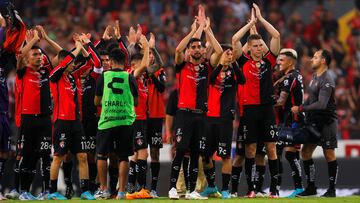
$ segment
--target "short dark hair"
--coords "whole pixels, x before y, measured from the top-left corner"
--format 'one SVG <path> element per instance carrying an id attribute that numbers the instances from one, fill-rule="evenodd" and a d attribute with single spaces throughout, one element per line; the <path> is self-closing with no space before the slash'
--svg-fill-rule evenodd
<path id="1" fill-rule="evenodd" d="M 191 38 L 188 43 L 187 46 L 188 49 L 190 47 L 192 43 L 196 42 L 200 42 L 203 47 L 203 45 L 201 39 L 197 38 Z"/>
<path id="2" fill-rule="evenodd" d="M 228 44 L 221 44 L 221 46 L 223 50 L 224 51 L 229 50 L 227 49 L 233 50 L 232 45 Z"/>
<path id="3" fill-rule="evenodd" d="M 30 48 L 33 49 L 38 49 L 42 50 L 39 46 L 35 45 L 34 45 Z"/>
<path id="4" fill-rule="evenodd" d="M 331 53 L 327 50 L 323 49 L 319 51 L 321 51 L 321 56 L 324 60 L 325 58 L 326 65 L 329 66 L 331 62 L 331 58 L 332 60 L 331 55 Z"/>
<path id="5" fill-rule="evenodd" d="M 248 43 L 253 40 L 258 40 L 262 39 L 261 35 L 257 34 L 252 34 L 248 36 L 247 41 Z"/>
<path id="6" fill-rule="evenodd" d="M 132 55 L 131 56 L 131 61 L 136 60 L 142 60 L 143 56 L 144 55 L 140 53 L 136 53 Z"/>
<path id="7" fill-rule="evenodd" d="M 118 48 L 114 48 L 110 53 L 109 55 L 109 59 L 113 61 L 118 64 L 122 65 L 125 64 L 126 55 L 125 54 L 122 50 Z"/>
<path id="8" fill-rule="evenodd" d="M 68 51 L 63 49 L 64 50 L 59 51 L 58 56 L 58 60 L 61 61 L 62 60 L 67 56 L 71 54 L 72 53 Z"/>
<path id="9" fill-rule="evenodd" d="M 99 53 L 100 56 L 105 55 L 109 55 L 109 52 L 106 50 L 100 50 Z"/>

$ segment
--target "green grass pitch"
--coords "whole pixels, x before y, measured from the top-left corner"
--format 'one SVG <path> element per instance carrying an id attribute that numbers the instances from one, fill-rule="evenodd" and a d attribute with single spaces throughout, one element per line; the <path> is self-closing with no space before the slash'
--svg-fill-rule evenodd
<path id="1" fill-rule="evenodd" d="M 240 198 L 229 199 L 227 200 L 212 198 L 208 200 L 187 200 L 183 199 L 177 200 L 169 200 L 168 198 L 164 198 L 144 200 L 100 200 L 90 201 L 88 202 L 101 203 L 112 203 L 127 202 L 132 203 L 130 202 L 137 203 L 159 203 L 157 202 L 164 203 L 188 203 L 195 202 L 193 203 L 224 202 L 233 203 L 237 202 L 244 203 L 257 202 L 286 203 L 300 202 L 311 203 L 360 203 L 360 196 L 352 196 L 350 197 L 324 198 L 297 198 L 293 199 L 281 198 L 277 199 L 261 198 L 250 199 Z M 88 201 L 81 200 L 75 197 L 75 199 L 69 200 L 57 201 L 53 200 L 39 201 L 25 201 L 28 203 L 37 202 L 37 203 L 41 202 L 46 203 L 44 202 L 52 203 L 56 202 L 67 203 L 83 203 Z M 17 200 L 9 200 L 5 201 L 0 201 L 2 202 L 17 203 L 24 202 Z"/>

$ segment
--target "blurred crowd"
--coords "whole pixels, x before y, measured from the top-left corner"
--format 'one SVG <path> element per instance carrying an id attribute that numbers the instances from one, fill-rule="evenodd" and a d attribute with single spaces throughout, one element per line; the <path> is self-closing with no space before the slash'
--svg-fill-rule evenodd
<path id="1" fill-rule="evenodd" d="M 172 88 L 175 82 L 173 75 L 173 65 L 174 53 L 176 46 L 189 30 L 194 14 L 199 3 L 204 4 L 207 15 L 211 17 L 215 35 L 220 43 L 230 43 L 232 35 L 247 21 L 250 10 L 250 0 L 219 0 L 215 1 L 207 0 L 86 0 L 15 0 L 15 6 L 28 28 L 39 24 L 44 26 L 48 32 L 49 36 L 66 49 L 71 49 L 73 45 L 72 33 L 90 33 L 95 41 L 100 39 L 107 25 L 119 20 L 121 25 L 121 35 L 125 37 L 129 27 L 140 24 L 145 34 L 151 32 L 155 34 L 157 39 L 157 48 L 163 59 L 168 75 L 168 90 Z M 351 32 L 347 38 L 346 43 L 342 43 L 338 39 L 339 24 L 332 11 L 328 10 L 321 1 L 317 1 L 317 6 L 309 11 L 310 21 L 305 23 L 298 12 L 293 12 L 287 17 L 281 10 L 287 0 L 268 0 L 258 2 L 264 12 L 266 19 L 280 31 L 282 47 L 293 48 L 298 51 L 299 57 L 298 65 L 304 77 L 304 84 L 308 84 L 311 79 L 312 71 L 309 64 L 313 52 L 318 48 L 324 48 L 332 52 L 333 58 L 330 68 L 333 75 L 337 82 L 336 97 L 338 107 L 339 125 L 339 139 L 360 139 L 360 23 L 360 1 L 356 0 L 356 15 L 348 22 Z M 9 74 L 10 89 L 12 86 L 14 74 Z M 266 39 L 263 28 L 258 27 L 258 31 Z"/>

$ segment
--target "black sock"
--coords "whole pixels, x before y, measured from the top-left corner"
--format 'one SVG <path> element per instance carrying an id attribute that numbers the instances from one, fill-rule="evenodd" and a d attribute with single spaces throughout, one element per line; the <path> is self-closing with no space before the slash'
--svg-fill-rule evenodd
<path id="1" fill-rule="evenodd" d="M 190 158 L 188 157 L 184 157 L 183 160 L 182 164 L 184 176 L 185 186 L 186 184 L 186 190 L 190 190 L 189 179 L 189 168 Z"/>
<path id="2" fill-rule="evenodd" d="M 190 161 L 189 172 L 190 176 L 189 180 L 190 184 L 190 190 L 191 192 L 195 190 L 196 186 L 197 179 L 198 175 L 198 170 L 199 156 L 199 152 L 191 152 L 190 155 Z"/>
<path id="3" fill-rule="evenodd" d="M 212 168 L 204 169 L 204 173 L 206 177 L 208 183 L 208 187 L 215 187 L 215 167 L 213 166 Z"/>
<path id="4" fill-rule="evenodd" d="M 4 173 L 5 167 L 5 165 L 6 159 L 0 158 L 0 191 L 2 191 L 2 183 L 1 185 L 2 181 L 2 177 Z"/>
<path id="5" fill-rule="evenodd" d="M 337 160 L 329 162 L 328 161 L 328 166 L 329 182 L 329 189 L 334 190 L 335 190 L 335 186 L 337 181 L 338 165 Z"/>
<path id="6" fill-rule="evenodd" d="M 160 163 L 158 162 L 151 162 L 151 174 L 152 178 L 151 185 L 151 190 L 152 190 L 156 191 L 157 187 L 157 184 L 159 175 L 160 167 Z"/>
<path id="7" fill-rule="evenodd" d="M 14 169 L 14 189 L 17 189 L 15 190 L 20 191 L 20 162 L 21 158 L 20 160 L 16 160 L 15 166 Z"/>
<path id="8" fill-rule="evenodd" d="M 222 173 L 222 191 L 230 190 L 229 189 L 229 184 L 231 176 L 231 174 L 226 174 Z"/>
<path id="9" fill-rule="evenodd" d="M 245 173 L 248 187 L 248 191 L 254 191 L 255 187 L 254 186 L 254 182 L 255 168 L 255 158 L 246 158 L 245 161 Z"/>
<path id="10" fill-rule="evenodd" d="M 129 187 L 128 189 L 130 193 L 136 192 L 135 191 L 135 185 L 137 177 L 137 163 L 131 160 L 129 164 L 129 174 L 128 179 Z"/>
<path id="11" fill-rule="evenodd" d="M 118 181 L 118 177 L 119 173 L 118 172 L 118 168 L 115 168 L 111 166 L 109 166 L 108 171 L 109 169 L 110 184 L 110 188 L 111 194 L 113 194 L 117 192 L 116 188 Z"/>
<path id="12" fill-rule="evenodd" d="M 277 194 L 278 177 L 279 171 L 279 163 L 277 159 L 273 160 L 268 160 L 270 173 L 271 180 L 270 187 L 270 192 L 274 194 Z"/>
<path id="13" fill-rule="evenodd" d="M 231 185 L 232 185 L 231 189 L 232 189 L 231 193 L 237 193 L 238 191 L 238 185 L 241 177 L 242 167 L 237 167 L 233 166 L 232 168 L 231 181 Z"/>
<path id="14" fill-rule="evenodd" d="M 299 188 L 303 188 L 302 184 L 301 175 L 301 170 L 300 161 L 297 157 L 297 153 L 295 152 L 286 151 L 285 156 L 290 166 L 292 171 L 291 173 L 293 180 L 295 189 Z"/>
<path id="15" fill-rule="evenodd" d="M 40 158 L 40 168 L 42 179 L 42 192 L 49 191 L 50 187 L 50 164 L 51 166 L 50 159 L 50 155 L 48 154 L 49 155 L 44 155 L 41 157 Z"/>
<path id="16" fill-rule="evenodd" d="M 309 159 L 311 160 L 307 160 L 303 161 L 304 169 L 305 173 L 305 177 L 307 181 L 307 187 L 310 188 L 314 188 L 315 186 L 315 168 L 314 164 L 313 159 Z"/>
<path id="17" fill-rule="evenodd" d="M 279 190 L 282 183 L 282 182 L 283 166 L 281 158 L 278 158 L 278 172 L 279 170 L 278 174 L 277 189 Z"/>
<path id="18" fill-rule="evenodd" d="M 73 165 L 72 161 L 68 162 L 63 162 L 62 166 L 64 174 L 64 181 L 66 185 L 66 187 L 68 187 L 72 188 L 72 169 Z"/>
<path id="19" fill-rule="evenodd" d="M 97 167 L 96 163 L 88 163 L 89 173 L 89 188 L 91 192 L 95 192 L 97 190 L 96 181 L 97 171 Z"/>
<path id="20" fill-rule="evenodd" d="M 181 165 L 183 159 L 185 154 L 186 153 L 181 150 L 177 150 L 174 158 L 172 162 L 171 168 L 170 183 L 170 188 L 168 189 L 175 188 L 176 188 L 176 185 L 178 178 Z M 185 167 L 184 169 L 184 176 L 185 174 Z"/>
<path id="21" fill-rule="evenodd" d="M 80 184 L 81 192 L 84 192 L 89 191 L 89 179 L 80 179 Z"/>
<path id="22" fill-rule="evenodd" d="M 54 180 L 50 180 L 51 185 L 50 188 L 50 193 L 54 193 L 57 192 L 57 184 L 58 180 L 56 179 Z"/>
<path id="23" fill-rule="evenodd" d="M 30 170 L 26 168 L 21 168 L 20 177 L 20 181 L 21 189 L 20 187 L 21 192 L 28 192 L 30 188 L 31 182 L 31 176 L 32 174 Z"/>
<path id="24" fill-rule="evenodd" d="M 138 173 L 137 180 L 139 184 L 140 188 L 140 189 L 145 188 L 146 188 L 146 183 L 147 167 L 147 161 L 145 160 L 138 160 L 137 162 L 139 170 Z"/>
<path id="25" fill-rule="evenodd" d="M 256 169 L 255 182 L 255 190 L 258 191 L 262 191 L 263 181 L 264 183 L 264 178 L 266 167 L 267 166 L 260 165 L 256 165 Z"/>

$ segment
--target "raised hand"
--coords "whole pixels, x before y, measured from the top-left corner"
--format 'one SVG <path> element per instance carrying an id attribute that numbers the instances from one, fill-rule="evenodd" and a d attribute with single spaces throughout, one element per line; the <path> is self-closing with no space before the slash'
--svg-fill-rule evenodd
<path id="1" fill-rule="evenodd" d="M 191 31 L 194 32 L 197 30 L 197 20 L 196 18 L 191 26 Z"/>
<path id="2" fill-rule="evenodd" d="M 256 18 L 258 18 L 260 20 L 264 19 L 263 18 L 261 14 L 260 9 L 257 4 L 253 3 L 253 7 L 255 10 L 255 14 Z"/>
<path id="3" fill-rule="evenodd" d="M 137 24 L 136 39 L 136 41 L 139 41 L 142 34 L 142 29 L 140 25 L 138 24 Z"/>
<path id="4" fill-rule="evenodd" d="M 33 39 L 40 40 L 40 37 L 38 32 L 35 28 L 33 31 Z"/>
<path id="5" fill-rule="evenodd" d="M 137 42 L 136 37 L 136 32 L 134 28 L 132 27 L 129 28 L 128 36 L 126 36 L 129 43 L 131 44 L 135 44 Z"/>
<path id="6" fill-rule="evenodd" d="M 139 42 L 142 46 L 142 48 L 149 47 L 149 43 L 144 35 L 141 35 L 139 41 Z"/>
<path id="7" fill-rule="evenodd" d="M 155 35 L 152 33 L 150 33 L 149 44 L 149 48 L 155 48 Z"/>
<path id="8" fill-rule="evenodd" d="M 115 25 L 113 28 L 114 30 L 114 34 L 116 38 L 116 39 L 120 39 L 121 37 L 121 33 L 119 20 L 116 20 Z"/>
<path id="9" fill-rule="evenodd" d="M 210 23 L 211 25 L 210 19 L 208 16 L 206 19 L 205 28 L 204 26 L 204 31 L 208 31 L 210 28 Z"/>
<path id="10" fill-rule="evenodd" d="M 37 24 L 36 29 L 39 33 L 40 32 L 42 38 L 47 39 L 48 39 L 48 37 L 47 33 L 46 33 L 44 28 L 42 27 L 44 26 L 38 25 Z"/>
<path id="11" fill-rule="evenodd" d="M 110 35 L 110 32 L 112 28 L 110 25 L 108 25 L 105 30 L 102 37 L 104 40 L 109 40 L 113 37 Z"/>
<path id="12" fill-rule="evenodd" d="M 204 25 L 205 27 L 206 19 L 205 10 L 203 6 L 200 4 L 198 7 L 198 14 L 196 18 L 197 18 L 198 22 L 200 25 Z"/>
<path id="13" fill-rule="evenodd" d="M 255 10 L 253 7 L 251 10 L 251 14 L 250 18 L 249 23 L 253 25 L 257 22 L 257 18 L 255 14 Z"/>

